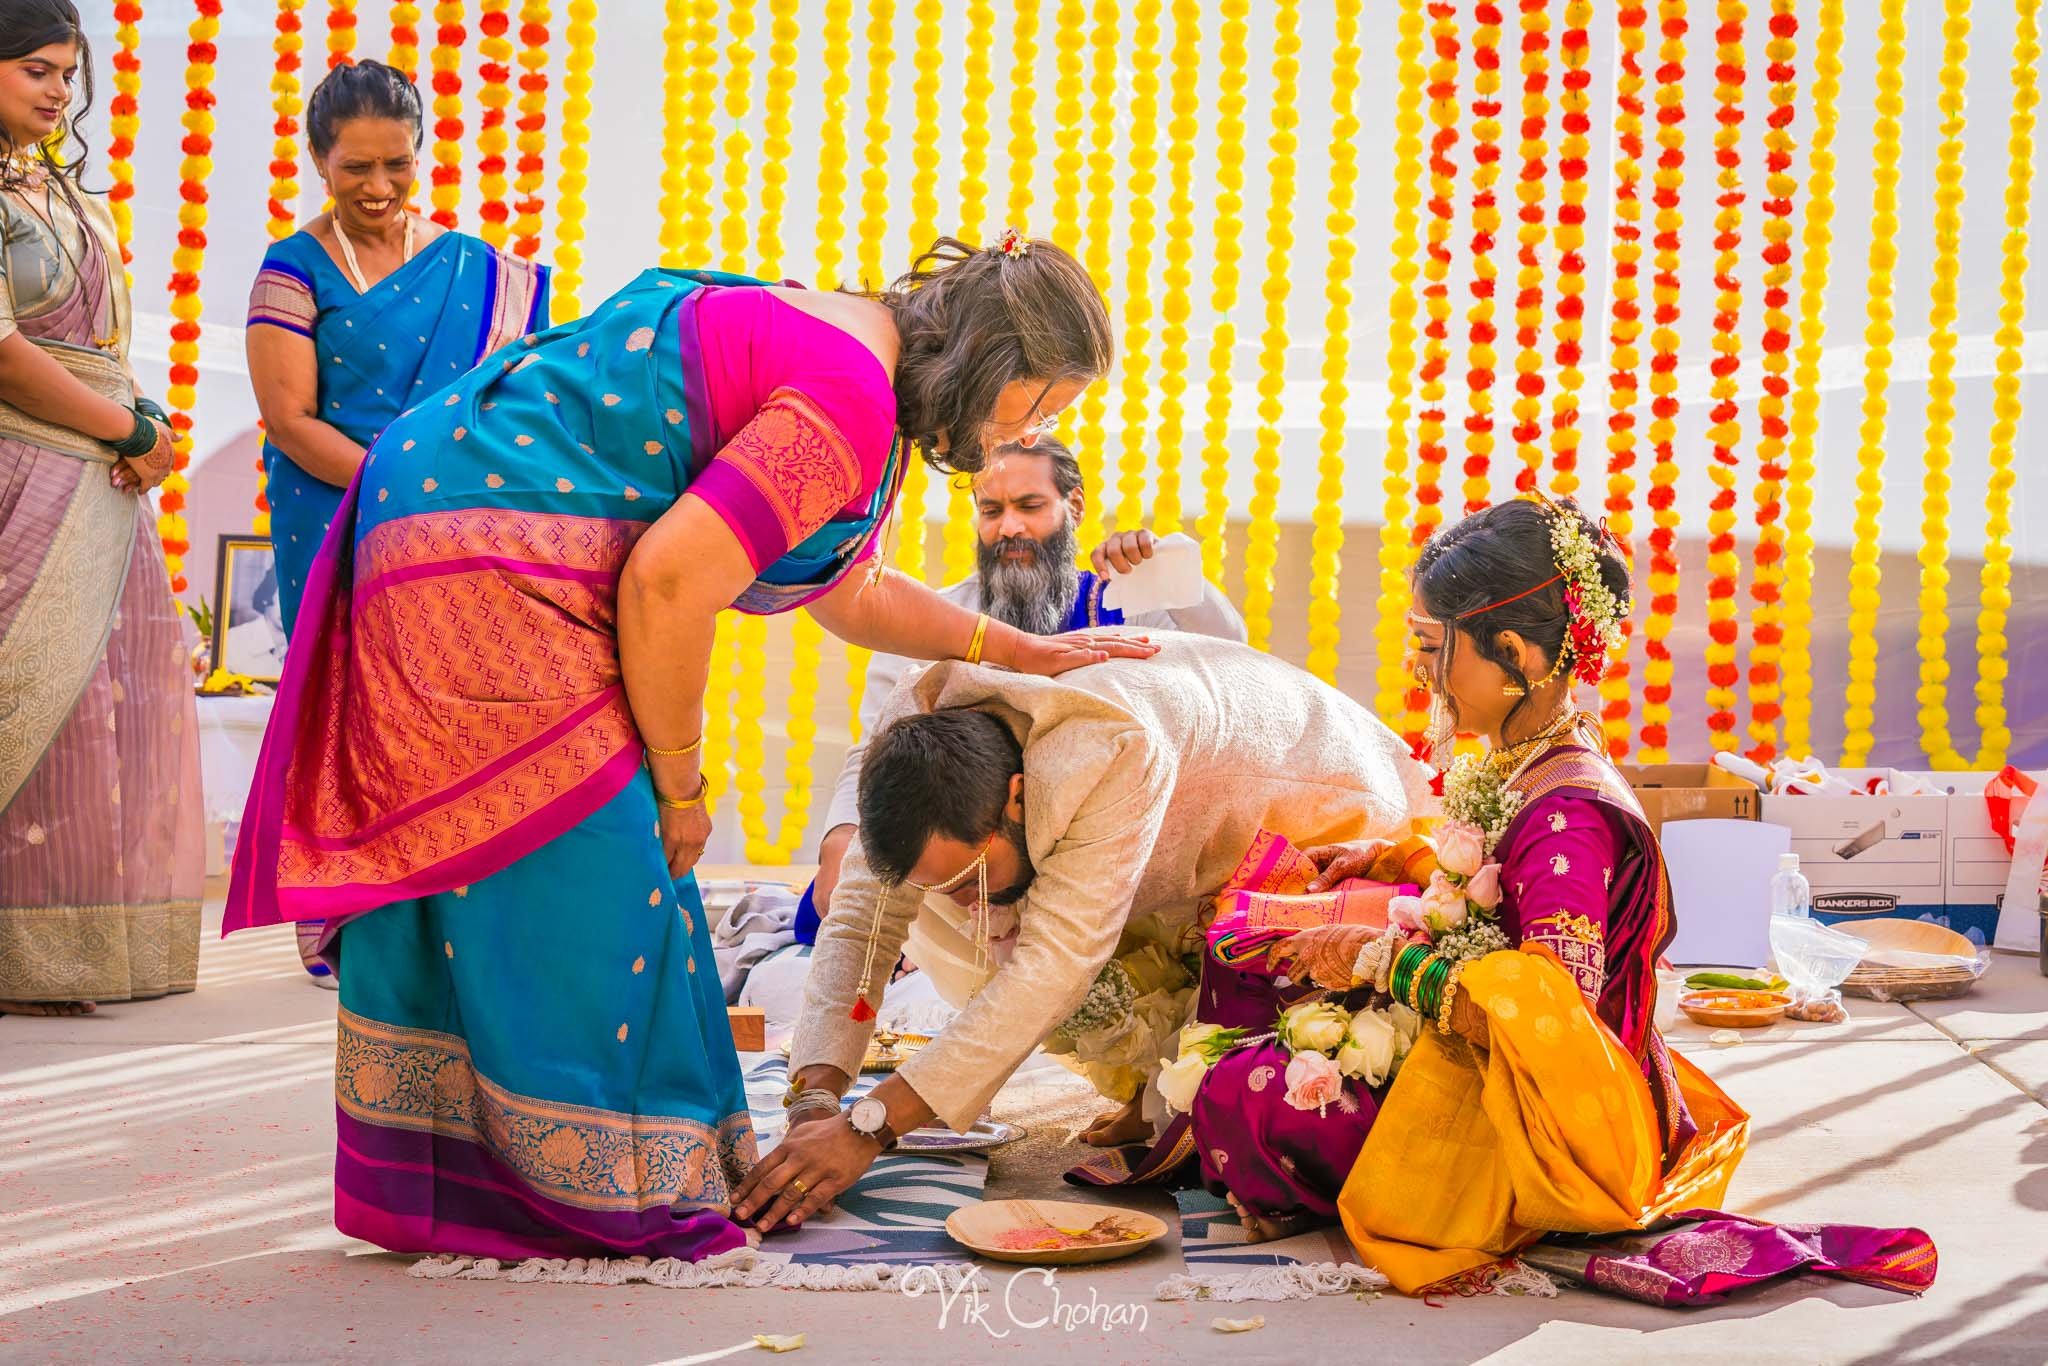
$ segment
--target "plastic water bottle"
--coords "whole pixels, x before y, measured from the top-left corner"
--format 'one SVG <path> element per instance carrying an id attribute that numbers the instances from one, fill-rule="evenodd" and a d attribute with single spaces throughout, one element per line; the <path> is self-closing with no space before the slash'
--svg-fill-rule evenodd
<path id="1" fill-rule="evenodd" d="M 1778 872 L 1773 876 L 1770 891 L 1772 915 L 1803 919 L 1811 917 L 1811 897 L 1810 884 L 1801 871 L 1799 854 L 1788 852 L 1780 856 Z"/>

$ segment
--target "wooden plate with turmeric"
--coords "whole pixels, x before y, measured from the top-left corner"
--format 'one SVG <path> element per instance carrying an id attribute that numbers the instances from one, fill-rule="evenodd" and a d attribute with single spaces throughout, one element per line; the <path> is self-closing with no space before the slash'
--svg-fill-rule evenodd
<path id="1" fill-rule="evenodd" d="M 1134 1254 L 1168 1233 L 1165 1222 L 1141 1211 L 1100 1204 L 1043 1200 L 989 1200 L 957 1209 L 945 1221 L 948 1235 L 979 1255 L 1001 1261 L 1041 1265 L 1080 1265 L 1111 1260 Z"/>
<path id="2" fill-rule="evenodd" d="M 1734 990 L 1706 990 L 1685 994 L 1678 1002 L 1680 1010 L 1697 1023 L 1716 1028 L 1757 1028 L 1769 1026 L 1781 1018 L 1790 1004 L 1790 997 L 1782 992 Z"/>

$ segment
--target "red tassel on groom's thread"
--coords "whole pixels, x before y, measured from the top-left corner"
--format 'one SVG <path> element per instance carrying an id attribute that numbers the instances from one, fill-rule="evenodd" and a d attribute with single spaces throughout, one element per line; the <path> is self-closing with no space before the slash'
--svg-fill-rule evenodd
<path id="1" fill-rule="evenodd" d="M 875 1019 L 876 1013 L 862 994 L 856 998 L 856 1002 L 849 1013 L 849 1019 L 856 1023 L 866 1023 Z"/>

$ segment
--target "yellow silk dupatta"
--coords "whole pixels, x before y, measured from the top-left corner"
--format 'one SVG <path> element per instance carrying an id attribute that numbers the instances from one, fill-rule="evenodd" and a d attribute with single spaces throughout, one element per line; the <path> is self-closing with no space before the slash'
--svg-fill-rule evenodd
<path id="1" fill-rule="evenodd" d="M 1382 1272 L 1404 1293 L 1418 1294 L 1481 1272 L 1548 1232 L 1609 1233 L 1641 1228 L 1665 1213 L 1718 1203 L 1747 1144 L 1748 1116 L 1698 1070 L 1673 1053 L 1672 1064 L 1699 1132 L 1667 1173 L 1657 1112 L 1641 1067 L 1591 1010 L 1568 971 L 1545 949 L 1499 951 L 1467 967 L 1460 985 L 1487 1016 L 1491 1047 L 1486 1053 L 1429 1029 L 1407 1058 L 1338 1200 L 1342 1223 L 1364 1262 Z"/>

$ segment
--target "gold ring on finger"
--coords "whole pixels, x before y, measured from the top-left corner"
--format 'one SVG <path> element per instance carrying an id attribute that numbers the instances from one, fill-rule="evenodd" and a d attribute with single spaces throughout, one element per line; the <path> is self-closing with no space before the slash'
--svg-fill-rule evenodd
<path id="1" fill-rule="evenodd" d="M 800 1199 L 807 1194 L 808 1188 L 800 1178 L 792 1178 L 786 1188 L 794 1191 Z"/>

